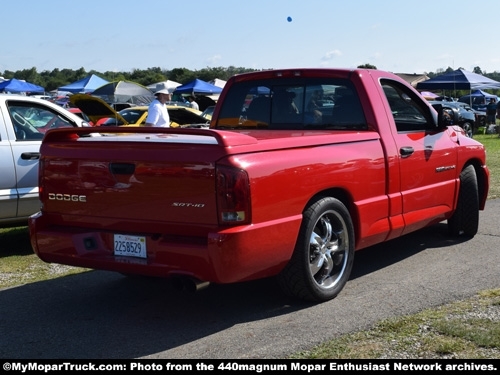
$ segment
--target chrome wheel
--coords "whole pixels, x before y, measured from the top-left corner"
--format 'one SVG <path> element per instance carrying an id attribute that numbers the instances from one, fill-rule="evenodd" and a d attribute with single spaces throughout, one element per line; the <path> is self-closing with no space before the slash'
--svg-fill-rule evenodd
<path id="1" fill-rule="evenodd" d="M 346 224 L 342 217 L 337 213 L 333 211 L 328 211 L 323 214 L 316 223 L 310 238 L 309 247 L 310 245 L 310 260 L 309 269 L 312 277 L 321 288 L 332 288 L 340 279 L 346 267 L 346 262 L 349 249 L 349 239 L 346 235 L 347 231 Z"/>
<path id="2" fill-rule="evenodd" d="M 354 229 L 349 212 L 344 204 L 336 198 L 330 197 L 320 197 L 309 205 L 303 213 L 303 219 L 293 255 L 286 266 L 278 276 L 279 284 L 284 292 L 293 297 L 311 301 L 327 301 L 337 296 L 348 281 L 352 267 L 354 255 Z"/>
<path id="3" fill-rule="evenodd" d="M 467 122 L 466 122 L 464 123 L 463 123 L 461 127 L 462 127 L 466 134 L 468 138 L 473 138 L 474 133 L 474 129 L 471 123 Z"/>

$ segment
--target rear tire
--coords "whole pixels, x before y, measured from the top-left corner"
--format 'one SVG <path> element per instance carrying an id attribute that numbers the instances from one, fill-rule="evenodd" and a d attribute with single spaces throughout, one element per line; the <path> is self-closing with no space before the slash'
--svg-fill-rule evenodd
<path id="1" fill-rule="evenodd" d="M 460 183 L 458 200 L 456 209 L 453 215 L 448 220 L 448 228 L 451 235 L 458 236 L 465 236 L 472 237 L 476 235 L 479 227 L 479 199 L 477 178 L 475 168 L 471 165 L 467 165 L 462 171 L 460 175 Z"/>
<path id="2" fill-rule="evenodd" d="M 304 211 L 302 223 L 295 249 L 291 259 L 285 268 L 278 276 L 278 281 L 283 292 L 292 297 L 315 302 L 322 302 L 332 299 L 338 295 L 348 281 L 352 268 L 354 256 L 354 229 L 350 215 L 343 202 L 331 197 L 323 197 L 314 202 Z"/>

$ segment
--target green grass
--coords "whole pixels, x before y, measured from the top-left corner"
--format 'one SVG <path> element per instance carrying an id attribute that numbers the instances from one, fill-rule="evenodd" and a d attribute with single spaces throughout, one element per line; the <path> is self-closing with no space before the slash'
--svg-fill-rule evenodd
<path id="1" fill-rule="evenodd" d="M 486 135 L 482 134 L 477 134 L 473 137 L 485 146 L 487 154 L 486 163 L 490 171 L 490 187 L 488 197 L 489 199 L 496 198 L 500 198 L 500 140 L 499 135 L 495 134 L 490 134 Z M 481 129 L 479 132 L 481 133 Z"/>
<path id="2" fill-rule="evenodd" d="M 0 257 L 0 289 L 40 281 L 51 279 L 61 276 L 89 271 L 85 269 L 55 264 L 46 263 L 40 260 L 34 253 L 30 244 L 28 228 L 26 227 L 20 227 L 0 229 L 0 242 L 1 246 Z"/>
<path id="3" fill-rule="evenodd" d="M 288 358 L 299 359 L 384 359 L 388 358 L 411 359 L 423 358 L 430 359 L 500 359 L 500 289 L 480 292 L 476 297 L 435 308 L 428 309 L 416 314 L 382 321 L 370 330 L 348 334 L 322 344 L 310 350 L 293 354 Z"/>
<path id="4" fill-rule="evenodd" d="M 294 354 L 289 358 L 336 358 L 340 359 L 375 358 L 500 358 L 500 289 L 483 292 L 471 299 L 423 311 L 417 314 L 382 321 L 371 330 L 345 335 L 304 352 Z M 32 251 L 27 227 L 0 229 L 0 289 L 56 278 L 62 276 L 89 271 L 85 269 L 44 263 Z M 490 182 L 489 199 L 500 197 L 500 138 L 496 135 L 476 134 L 474 138 L 485 145 L 487 152 L 487 164 L 490 171 Z"/>

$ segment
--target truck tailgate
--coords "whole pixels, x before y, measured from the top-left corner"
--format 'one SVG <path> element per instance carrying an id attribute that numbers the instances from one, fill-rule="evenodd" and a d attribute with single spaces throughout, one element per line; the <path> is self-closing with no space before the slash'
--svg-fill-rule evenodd
<path id="1" fill-rule="evenodd" d="M 85 137 L 91 130 L 59 130 L 47 133 L 41 148 L 41 164 L 40 185 L 43 189 L 41 198 L 44 202 L 43 211 L 60 218 L 60 223 L 69 226 L 89 226 L 113 229 L 124 223 L 137 223 L 143 231 L 158 231 L 158 225 L 165 229 L 165 224 L 175 225 L 177 234 L 179 226 L 188 223 L 195 226 L 217 226 L 217 213 L 215 187 L 215 162 L 226 154 L 224 141 L 220 135 L 208 130 L 192 129 L 175 130 L 154 128 L 116 129 L 105 128 L 106 133 L 99 136 Z M 242 135 L 243 143 L 254 138 Z"/>

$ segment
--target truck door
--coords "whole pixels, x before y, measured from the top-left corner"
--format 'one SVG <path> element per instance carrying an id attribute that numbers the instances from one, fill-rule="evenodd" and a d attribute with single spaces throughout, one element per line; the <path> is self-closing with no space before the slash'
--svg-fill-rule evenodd
<path id="1" fill-rule="evenodd" d="M 460 171 L 457 171 L 457 142 L 451 138 L 447 129 L 436 129 L 433 113 L 420 97 L 411 90 L 397 82 L 387 80 L 382 82 L 383 89 L 390 106 L 395 125 L 394 138 L 399 155 L 400 181 L 402 200 L 402 208 L 405 224 L 404 233 L 420 228 L 431 220 L 441 217 L 452 209 L 457 185 L 456 179 Z"/>

